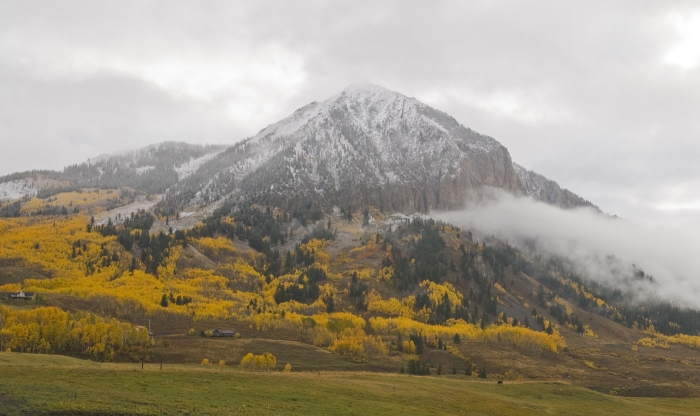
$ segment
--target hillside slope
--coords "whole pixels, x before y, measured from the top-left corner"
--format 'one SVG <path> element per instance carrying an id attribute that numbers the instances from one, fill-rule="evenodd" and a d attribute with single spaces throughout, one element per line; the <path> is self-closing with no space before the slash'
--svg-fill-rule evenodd
<path id="1" fill-rule="evenodd" d="M 569 270 L 565 261 L 534 258 L 497 240 L 473 241 L 472 233 L 426 219 L 385 216 L 373 208 L 364 214 L 328 215 L 305 224 L 282 211 L 266 207 L 225 204 L 202 223 L 187 232 L 149 234 L 155 218 L 143 211 L 118 224 L 92 225 L 84 214 L 0 220 L 0 293 L 23 289 L 40 294 L 39 299 L 19 304 L 5 299 L 0 302 L 0 348 L 15 351 L 53 351 L 101 359 L 129 360 L 144 354 L 154 360 L 169 363 L 199 363 L 204 357 L 237 364 L 247 352 L 271 352 L 300 370 L 361 370 L 420 373 L 453 372 L 505 379 L 569 380 L 601 391 L 632 395 L 698 395 L 694 386 L 700 384 L 700 361 L 695 350 L 700 346 L 700 313 L 654 304 L 630 307 L 612 291 L 592 285 Z M 82 322 L 87 311 L 127 331 L 150 322 L 155 340 L 148 351 L 107 343 L 61 341 L 51 316 L 60 317 L 59 311 L 70 312 L 69 322 Z M 241 338 L 222 340 L 198 336 L 214 328 L 233 328 Z M 38 337 L 23 338 L 24 328 Z M 93 331 L 108 330 L 98 325 Z"/>

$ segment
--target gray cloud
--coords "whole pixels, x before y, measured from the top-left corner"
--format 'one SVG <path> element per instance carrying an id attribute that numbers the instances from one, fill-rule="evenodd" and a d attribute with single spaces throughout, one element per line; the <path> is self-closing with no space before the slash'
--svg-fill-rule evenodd
<path id="1" fill-rule="evenodd" d="M 58 167 L 98 153 L 175 138 L 196 142 L 236 142 L 313 100 L 324 99 L 353 82 L 372 82 L 416 97 L 454 116 L 461 122 L 506 144 L 516 161 L 555 180 L 609 211 L 631 219 L 665 222 L 669 218 L 697 219 L 700 212 L 699 178 L 700 134 L 700 57 L 693 54 L 693 42 L 700 41 L 691 24 L 700 17 L 700 8 L 693 1 L 584 3 L 497 1 L 429 1 L 249 2 L 208 1 L 194 5 L 188 2 L 14 2 L 0 4 L 0 145 L 13 151 L 0 154 L 0 174 L 31 167 Z"/>
<path id="2" fill-rule="evenodd" d="M 137 148 L 149 143 L 170 140 L 197 142 L 221 142 L 237 132 L 228 119 L 215 109 L 189 102 L 179 102 L 141 80 L 107 73 L 102 73 L 78 79 L 38 79 L 0 64 L 0 77 L 7 82 L 0 85 L 0 136 L 2 140 L 2 169 L 4 173 L 32 169 L 60 169 L 67 164 L 81 162 L 101 153 Z"/>

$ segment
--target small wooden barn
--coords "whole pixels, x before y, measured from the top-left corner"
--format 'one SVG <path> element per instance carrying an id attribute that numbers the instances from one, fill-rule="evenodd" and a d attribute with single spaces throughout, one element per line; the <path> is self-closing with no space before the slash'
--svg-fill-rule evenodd
<path id="1" fill-rule="evenodd" d="M 213 329 L 212 331 L 211 329 L 212 337 L 234 337 L 234 331 L 232 330 L 218 329 Z"/>

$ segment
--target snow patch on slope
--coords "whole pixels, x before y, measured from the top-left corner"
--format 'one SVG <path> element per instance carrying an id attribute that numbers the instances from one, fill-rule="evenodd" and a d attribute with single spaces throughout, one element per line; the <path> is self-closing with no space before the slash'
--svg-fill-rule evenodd
<path id="1" fill-rule="evenodd" d="M 0 201 L 12 200 L 21 198 L 25 196 L 36 196 L 37 190 L 31 180 L 22 179 L 13 181 L 0 183 Z"/>
<path id="2" fill-rule="evenodd" d="M 221 151 L 217 152 L 210 153 L 198 158 L 190 158 L 190 161 L 179 166 L 180 167 L 175 167 L 175 170 L 178 175 L 178 178 L 181 179 L 185 178 L 197 171 L 200 166 L 216 157 Z"/>
<path id="3" fill-rule="evenodd" d="M 138 174 L 142 174 L 154 169 L 155 169 L 155 166 L 142 166 L 144 167 L 140 167 L 136 168 L 137 175 Z"/>
<path id="4" fill-rule="evenodd" d="M 109 219 L 111 219 L 114 225 L 122 222 L 133 213 L 135 213 L 141 210 L 148 210 L 160 201 L 162 197 L 158 196 L 152 200 L 143 198 L 130 204 L 119 207 L 109 211 L 104 211 L 99 213 L 94 216 L 96 225 L 104 225 L 108 223 Z"/>

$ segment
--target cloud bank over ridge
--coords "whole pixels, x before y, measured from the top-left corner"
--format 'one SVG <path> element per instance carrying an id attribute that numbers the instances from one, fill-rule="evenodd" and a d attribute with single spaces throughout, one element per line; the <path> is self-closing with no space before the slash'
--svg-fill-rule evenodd
<path id="1" fill-rule="evenodd" d="M 520 248 L 535 245 L 539 253 L 546 255 L 564 256 L 572 260 L 580 275 L 633 294 L 643 300 L 666 300 L 690 307 L 700 308 L 700 258 L 700 239 L 696 230 L 666 225 L 652 225 L 603 215 L 589 208 L 563 210 L 534 200 L 528 197 L 519 197 L 494 189 L 486 189 L 464 209 L 459 211 L 430 213 L 432 217 L 475 231 L 475 235 L 483 237 L 493 235 Z M 646 279 L 632 279 L 633 264 L 655 279 L 653 283 Z"/>

